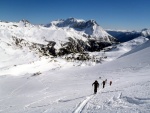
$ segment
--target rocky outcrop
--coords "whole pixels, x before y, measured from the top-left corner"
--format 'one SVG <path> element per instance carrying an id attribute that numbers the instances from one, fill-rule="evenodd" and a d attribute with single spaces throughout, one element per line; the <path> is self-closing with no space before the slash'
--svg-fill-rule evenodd
<path id="1" fill-rule="evenodd" d="M 65 59 L 68 60 L 82 60 L 80 61 L 91 60 L 92 58 L 92 61 L 97 62 L 101 62 L 101 59 L 103 58 L 96 58 L 89 56 L 88 51 L 99 51 L 103 49 L 105 47 L 111 45 L 107 43 L 97 42 L 95 40 L 89 39 L 88 42 L 85 42 L 81 40 L 69 37 L 68 40 L 68 42 L 64 43 L 60 49 L 56 50 L 55 47 L 56 42 L 52 41 L 46 41 L 47 43 L 47 45 L 41 44 L 30 42 L 27 41 L 23 39 L 19 39 L 19 38 L 12 36 L 13 41 L 12 45 L 14 45 L 20 48 L 27 47 L 31 50 L 34 51 L 40 55 L 38 56 L 49 56 L 53 57 L 62 56 L 60 57 L 66 56 Z"/>
<path id="2" fill-rule="evenodd" d="M 75 53 L 84 53 L 85 51 L 89 52 L 88 51 L 90 52 L 99 51 L 106 47 L 111 45 L 112 44 L 108 42 L 104 42 L 98 41 L 92 38 L 89 38 L 88 41 L 85 42 L 81 40 L 74 38 L 69 37 L 68 40 L 68 42 L 67 42 L 63 44 L 62 43 L 62 48 L 59 49 L 58 55 L 61 56 L 66 54 Z"/>

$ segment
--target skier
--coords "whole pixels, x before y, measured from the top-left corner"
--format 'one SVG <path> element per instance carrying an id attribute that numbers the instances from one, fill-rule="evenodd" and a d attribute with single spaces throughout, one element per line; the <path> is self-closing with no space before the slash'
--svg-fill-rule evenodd
<path id="1" fill-rule="evenodd" d="M 110 87 L 112 83 L 112 82 L 111 80 L 110 83 Z"/>
<path id="2" fill-rule="evenodd" d="M 105 85 L 105 82 L 107 81 L 103 81 L 102 84 L 104 89 Z"/>
<path id="3" fill-rule="evenodd" d="M 99 84 L 97 80 L 95 80 L 95 82 L 91 85 L 93 86 L 94 84 L 94 94 L 98 93 L 97 92 L 97 88 L 99 87 Z"/>

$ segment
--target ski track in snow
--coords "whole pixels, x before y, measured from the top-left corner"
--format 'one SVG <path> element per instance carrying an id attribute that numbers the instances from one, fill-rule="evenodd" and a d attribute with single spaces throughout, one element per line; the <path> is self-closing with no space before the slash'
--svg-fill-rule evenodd
<path id="1" fill-rule="evenodd" d="M 12 97 L 13 97 L 14 94 L 18 92 L 19 92 L 20 89 L 25 86 L 28 82 L 29 81 L 26 82 L 22 85 L 14 89 L 9 95 L 10 96 L 7 96 L 0 100 L 1 101 L 8 99 Z"/>
<path id="2" fill-rule="evenodd" d="M 10 94 L 10 96 L 12 96 L 23 87 L 30 81 L 25 82 L 23 85 L 22 85 L 13 90 Z"/>
<path id="3" fill-rule="evenodd" d="M 84 109 L 87 104 L 94 96 L 93 94 L 89 96 L 87 96 L 85 100 L 82 100 L 84 101 L 80 103 L 77 107 L 73 113 L 81 113 Z"/>

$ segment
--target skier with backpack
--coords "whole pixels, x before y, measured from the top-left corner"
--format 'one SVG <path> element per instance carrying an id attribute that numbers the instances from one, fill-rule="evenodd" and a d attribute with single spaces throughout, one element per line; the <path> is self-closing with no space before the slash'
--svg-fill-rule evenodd
<path id="1" fill-rule="evenodd" d="M 97 80 L 95 80 L 95 82 L 91 85 L 93 86 L 94 84 L 94 94 L 98 93 L 97 92 L 97 90 L 99 86 L 99 84 Z"/>

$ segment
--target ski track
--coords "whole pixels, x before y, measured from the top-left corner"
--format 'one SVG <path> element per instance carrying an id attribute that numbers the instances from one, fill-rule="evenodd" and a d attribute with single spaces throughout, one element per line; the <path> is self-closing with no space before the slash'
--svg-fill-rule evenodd
<path id="1" fill-rule="evenodd" d="M 0 101 L 2 101 L 10 98 L 13 97 L 14 94 L 16 93 L 23 87 L 28 83 L 28 81 L 26 82 L 22 85 L 16 88 L 6 97 L 5 97 L 2 99 Z"/>
<path id="2" fill-rule="evenodd" d="M 31 105 L 35 105 L 33 104 L 39 103 L 44 100 L 52 96 L 45 96 L 47 97 L 43 97 L 43 98 L 36 101 L 30 103 L 26 105 L 25 105 L 24 109 L 26 109 L 30 107 L 31 108 L 37 108 L 35 107 L 31 107 Z M 41 106 L 39 107 L 42 107 L 42 104 Z M 45 105 L 43 105 L 43 106 L 47 106 Z M 46 104 L 48 105 L 50 104 Z"/>
<path id="3" fill-rule="evenodd" d="M 12 96 L 23 87 L 30 81 L 25 82 L 23 85 L 22 85 L 18 87 L 10 93 L 10 96 Z"/>
<path id="4" fill-rule="evenodd" d="M 95 95 L 89 95 L 91 96 L 87 96 L 85 100 L 82 100 L 84 101 L 80 103 L 77 107 L 73 113 L 81 113 L 87 104 L 94 96 Z"/>

